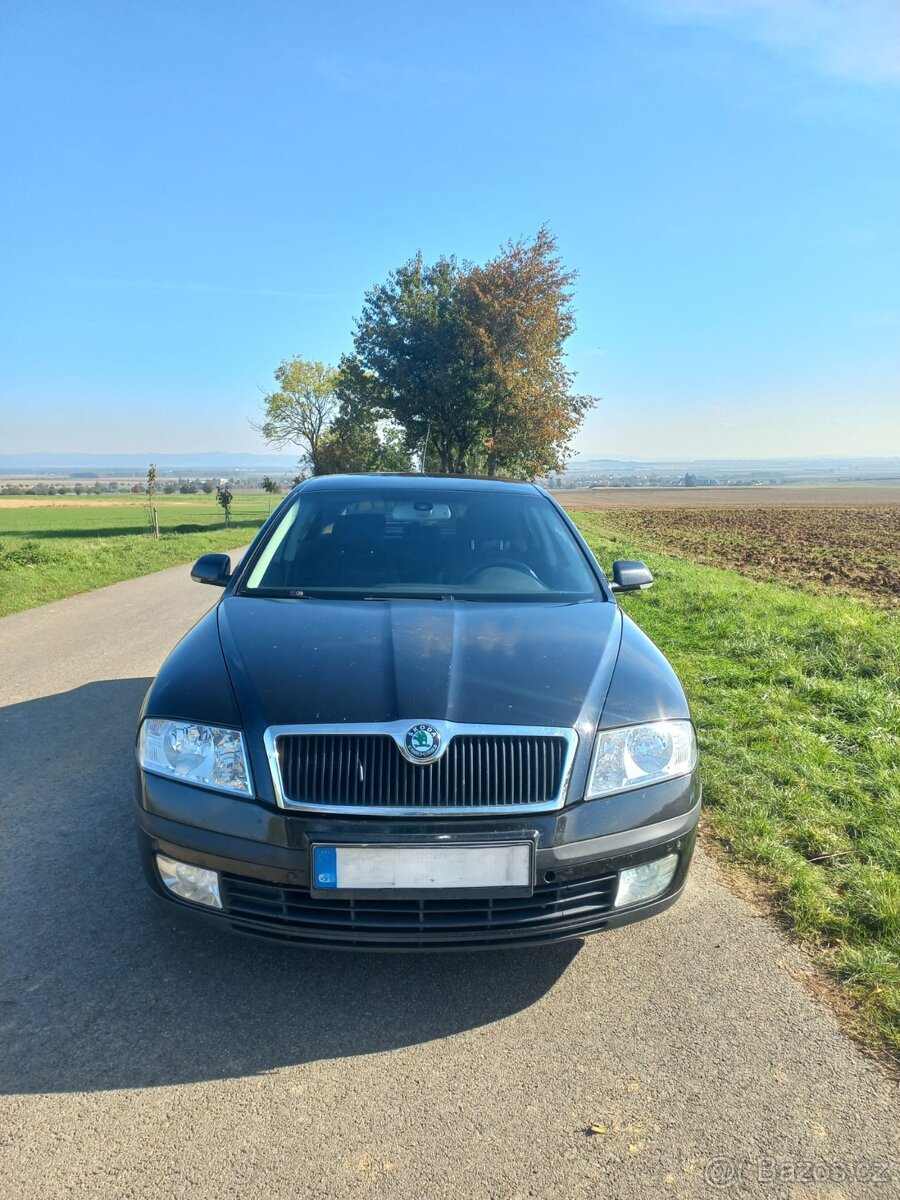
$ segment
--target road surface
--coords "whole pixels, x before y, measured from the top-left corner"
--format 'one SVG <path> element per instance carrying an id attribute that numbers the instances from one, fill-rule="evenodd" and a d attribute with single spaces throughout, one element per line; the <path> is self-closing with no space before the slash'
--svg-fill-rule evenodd
<path id="1" fill-rule="evenodd" d="M 657 919 L 558 948 L 472 955 L 394 957 L 306 952 L 183 928 L 144 891 L 133 846 L 130 782 L 135 716 L 144 691 L 167 650 L 216 597 L 177 568 L 0 620 L 0 840 L 3 870 L 0 1193 L 11 1200 L 179 1198 L 441 1200 L 741 1196 L 889 1196 L 899 1187 L 896 1090 L 794 978 L 803 961 L 766 919 L 718 884 L 714 867 L 700 854 L 685 899 Z"/>

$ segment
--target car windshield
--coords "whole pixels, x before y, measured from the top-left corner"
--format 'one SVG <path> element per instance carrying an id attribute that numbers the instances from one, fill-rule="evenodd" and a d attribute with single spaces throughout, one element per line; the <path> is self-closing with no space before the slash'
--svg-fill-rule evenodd
<path id="1" fill-rule="evenodd" d="M 419 488 L 318 488 L 302 490 L 288 503 L 255 553 L 239 594 L 308 597 L 343 596 L 362 599 L 415 598 L 489 600 L 584 600 L 602 597 L 585 555 L 555 507 L 539 493 L 445 489 L 424 485 Z"/>

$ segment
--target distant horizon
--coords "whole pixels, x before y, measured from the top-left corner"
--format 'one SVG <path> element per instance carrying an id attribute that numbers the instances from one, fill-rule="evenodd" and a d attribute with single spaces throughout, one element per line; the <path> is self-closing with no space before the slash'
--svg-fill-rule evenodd
<path id="1" fill-rule="evenodd" d="M 5 466 L 67 466 L 75 468 L 96 465 L 133 465 L 180 462 L 186 465 L 198 465 L 215 460 L 222 465 L 259 464 L 277 464 L 292 468 L 299 464 L 300 454 L 285 454 L 249 451 L 215 451 L 152 452 L 130 451 L 89 451 L 43 452 L 39 451 L 0 453 L 0 470 Z M 561 473 L 573 467 L 590 464 L 628 465 L 711 464 L 777 465 L 798 464 L 900 466 L 900 455 L 819 454 L 813 455 L 709 455 L 692 457 L 681 455 L 655 456 L 615 455 L 585 452 L 570 459 Z"/>

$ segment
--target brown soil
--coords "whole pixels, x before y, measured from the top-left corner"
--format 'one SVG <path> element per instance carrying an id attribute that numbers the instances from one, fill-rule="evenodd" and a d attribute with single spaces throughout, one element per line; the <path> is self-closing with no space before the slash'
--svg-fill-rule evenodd
<path id="1" fill-rule="evenodd" d="M 566 508 L 586 510 L 632 508 L 699 508 L 791 506 L 900 506 L 900 483 L 891 482 L 882 484 L 857 484 L 813 487 L 745 487 L 599 488 L 556 491 L 553 496 Z"/>
<path id="2" fill-rule="evenodd" d="M 734 568 L 757 579 L 790 581 L 810 588 L 866 596 L 885 606 L 900 606 L 900 505 L 890 503 L 858 505 L 832 503 L 836 491 L 828 490 L 832 505 L 752 505 L 724 507 L 703 506 L 620 508 L 603 520 L 610 529 L 626 533 L 641 547 L 710 565 Z"/>

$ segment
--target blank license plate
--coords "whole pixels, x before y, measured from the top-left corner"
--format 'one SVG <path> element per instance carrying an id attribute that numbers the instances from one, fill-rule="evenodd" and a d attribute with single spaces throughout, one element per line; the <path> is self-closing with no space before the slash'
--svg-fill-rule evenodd
<path id="1" fill-rule="evenodd" d="M 476 845 L 425 844 L 405 845 L 317 845 L 313 847 L 312 891 L 362 890 L 418 892 L 429 891 L 460 892 L 471 895 L 474 891 L 530 894 L 533 883 L 533 845 L 530 841 Z"/>

